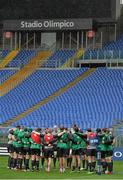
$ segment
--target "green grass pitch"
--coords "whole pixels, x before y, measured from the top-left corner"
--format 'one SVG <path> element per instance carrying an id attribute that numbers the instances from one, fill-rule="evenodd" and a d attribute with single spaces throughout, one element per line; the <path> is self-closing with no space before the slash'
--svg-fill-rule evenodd
<path id="1" fill-rule="evenodd" d="M 38 172 L 27 172 L 11 170 L 7 169 L 7 157 L 2 157 L 1 155 L 0 160 L 0 179 L 123 179 L 123 162 L 119 161 L 120 162 L 114 162 L 114 173 L 111 175 L 95 175 L 97 174 L 92 175 L 88 175 L 86 171 L 77 172 L 71 173 L 71 171 L 70 170 L 66 170 L 66 172 L 62 174 L 59 173 L 59 169 L 52 169 L 50 173 L 45 172 L 45 170 L 41 170 Z"/>

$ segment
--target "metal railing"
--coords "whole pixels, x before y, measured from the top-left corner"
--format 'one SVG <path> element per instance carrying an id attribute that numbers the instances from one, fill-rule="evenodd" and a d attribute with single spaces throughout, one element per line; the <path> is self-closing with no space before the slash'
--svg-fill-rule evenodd
<path id="1" fill-rule="evenodd" d="M 8 131 L 10 128 L 11 127 L 6 128 L 2 127 L 0 127 L 0 144 L 7 144 L 8 140 Z"/>
<path id="2" fill-rule="evenodd" d="M 115 129 L 113 135 L 114 133 L 115 141 L 115 147 L 123 147 L 123 126 L 122 129 Z"/>
<path id="3" fill-rule="evenodd" d="M 97 50 L 93 50 L 85 49 L 85 52 L 82 57 L 81 60 L 94 60 L 92 59 L 96 60 L 100 60 L 104 59 L 103 60 L 109 59 L 113 60 L 111 59 L 122 59 L 123 61 L 123 50 L 99 50 L 101 49 Z"/>
<path id="4" fill-rule="evenodd" d="M 115 146 L 118 147 L 123 147 L 123 119 L 114 119 L 113 122 L 113 133 L 115 137 Z"/>

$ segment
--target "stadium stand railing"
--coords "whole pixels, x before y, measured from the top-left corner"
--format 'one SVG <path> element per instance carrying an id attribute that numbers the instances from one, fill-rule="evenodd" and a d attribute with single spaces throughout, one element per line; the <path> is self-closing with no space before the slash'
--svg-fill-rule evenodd
<path id="1" fill-rule="evenodd" d="M 71 57 L 73 57 L 76 52 L 76 50 L 74 49 L 59 49 L 61 50 L 56 50 L 46 61 L 46 63 L 45 61 L 42 67 L 55 68 L 62 67 L 62 65 L 66 63 Z"/>
<path id="2" fill-rule="evenodd" d="M 89 48 L 85 49 L 84 53 L 78 61 L 77 61 L 79 66 L 81 67 L 81 64 L 86 64 L 101 63 L 99 64 L 105 63 L 105 65 L 110 67 L 117 66 L 115 67 L 122 66 L 123 66 L 123 37 L 122 37 L 117 40 L 118 41 L 113 41 L 105 44 L 102 48 L 97 48 L 93 49 Z"/>
<path id="3" fill-rule="evenodd" d="M 80 58 L 84 52 L 85 51 L 81 48 L 75 51 L 77 52 L 71 57 L 60 67 L 65 68 L 75 67 L 76 61 L 76 60 Z"/>

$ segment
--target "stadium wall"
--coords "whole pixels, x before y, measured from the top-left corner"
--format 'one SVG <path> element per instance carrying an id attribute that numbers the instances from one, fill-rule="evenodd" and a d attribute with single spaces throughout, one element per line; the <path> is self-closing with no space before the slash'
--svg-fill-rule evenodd
<path id="1" fill-rule="evenodd" d="M 69 45 L 69 40 L 67 40 L 70 36 L 70 30 L 73 31 L 73 37 L 72 41 L 76 43 L 75 44 L 72 48 L 77 48 L 77 33 L 81 42 L 82 36 L 82 31 L 85 30 L 89 30 L 93 29 L 96 33 L 96 39 L 97 44 L 103 44 L 109 41 L 115 40 L 116 39 L 115 34 L 115 26 L 116 20 L 120 15 L 120 8 L 121 10 L 120 0 L 104 0 L 100 2 L 98 1 L 100 0 L 86 0 L 88 1 L 80 0 L 71 0 L 73 1 L 68 0 L 66 1 L 62 0 L 62 4 L 60 4 L 61 2 L 57 0 L 53 1 L 52 5 L 50 0 L 45 1 L 41 0 L 34 4 L 34 0 L 25 1 L 23 4 L 23 0 L 19 1 L 19 2 L 14 4 L 15 0 L 11 1 L 8 4 L 8 0 L 6 2 L 6 5 L 4 2 L 1 7 L 2 7 L 2 11 L 0 13 L 0 18 L 2 18 L 0 37 L 0 42 L 1 46 L 8 48 L 10 46 L 8 45 L 6 46 L 2 45 L 3 41 L 4 41 L 3 32 L 8 31 L 13 31 L 15 32 L 20 30 L 21 31 L 32 31 L 37 30 L 46 32 L 51 31 L 57 31 L 57 47 L 60 48 L 62 47 L 62 43 L 60 42 L 63 37 L 61 35 L 60 31 L 64 30 L 65 37 L 64 44 L 65 44 L 64 48 L 72 47 L 70 46 Z M 47 16 L 49 21 L 55 21 L 57 16 L 57 21 L 66 20 L 70 20 L 75 19 L 78 24 L 75 28 L 75 26 L 71 27 L 51 27 L 43 28 L 45 27 L 37 28 L 20 28 L 19 25 L 20 21 L 19 17 L 23 18 L 23 21 L 31 21 L 31 17 L 32 18 L 36 21 L 41 20 L 39 21 L 44 21 Z M 11 8 L 7 10 L 7 14 L 3 13 L 6 9 L 9 4 Z M 34 10 L 33 12 L 29 13 L 31 8 L 33 8 Z M 59 8 L 64 9 L 64 13 L 63 15 L 63 11 L 59 10 Z M 101 40 L 101 32 L 103 37 L 102 43 Z M 95 27 L 93 21 L 95 21 L 97 25 Z M 9 44 L 9 40 L 5 39 L 5 41 Z M 26 10 L 25 12 L 25 9 L 28 5 L 28 11 Z M 40 16 L 40 20 L 36 18 Z M 14 36 L 13 41 L 14 43 L 15 39 L 15 37 Z M 92 19 L 90 24 L 89 18 L 90 19 Z M 84 32 L 84 37 L 86 33 L 87 32 Z M 13 12 L 12 9 L 16 9 Z M 35 9 L 38 10 L 35 13 Z M 46 13 L 48 9 L 49 13 Z M 24 38 L 26 38 L 26 35 L 24 35 Z M 86 40 L 86 36 L 84 40 L 85 42 Z M 98 4 L 99 6 L 101 9 L 98 8 Z M 1 0 L 0 4 L 3 2 Z M 41 6 L 42 2 L 44 4 Z M 39 6 L 40 8 L 40 13 L 39 10 Z M 55 6 L 53 6 L 54 4 L 55 2 Z M 5 20 L 9 19 L 9 21 Z M 86 45 L 85 43 L 85 47 L 87 47 Z M 105 5 L 105 10 L 104 8 Z M 2 15 L 4 14 L 5 16 Z M 16 21 L 15 19 L 16 16 Z M 68 17 L 67 19 L 65 18 Z M 38 33 L 37 31 L 36 34 Z"/>

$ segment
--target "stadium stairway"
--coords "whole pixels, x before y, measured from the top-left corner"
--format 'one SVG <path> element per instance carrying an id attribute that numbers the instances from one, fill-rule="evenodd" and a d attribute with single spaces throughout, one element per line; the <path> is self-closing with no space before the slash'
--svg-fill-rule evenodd
<path id="1" fill-rule="evenodd" d="M 7 120 L 7 121 L 2 123 L 1 125 L 4 127 L 10 126 L 13 122 L 14 123 L 24 117 L 40 107 L 44 105 L 55 98 L 59 96 L 65 92 L 76 84 L 80 82 L 82 80 L 87 77 L 91 74 L 97 69 L 95 68 L 90 68 L 72 81 L 68 83 L 68 84 L 63 87 L 59 89 L 55 92 L 53 93 L 49 96 L 45 98 L 41 101 L 34 105 L 30 108 L 14 117 L 11 119 Z"/>
<path id="2" fill-rule="evenodd" d="M 4 68 L 18 53 L 18 50 L 14 50 L 12 51 L 1 61 L 0 66 L 0 70 Z"/>
<path id="3" fill-rule="evenodd" d="M 39 67 L 40 67 L 43 62 L 43 60 L 49 56 L 50 56 L 51 52 L 47 51 L 43 51 L 43 52 L 36 53 L 38 54 L 30 60 L 28 64 L 26 64 L 23 68 L 18 71 L 8 79 L 1 84 L 0 87 L 0 96 L 2 96 L 9 92 L 9 91 L 15 87 L 20 83 L 26 78 L 30 75 Z"/>
<path id="4" fill-rule="evenodd" d="M 76 51 L 75 55 L 67 60 L 62 66 L 62 68 L 67 68 L 72 67 L 72 66 L 75 62 L 75 60 L 80 58 L 84 53 L 84 50 L 82 49 L 78 49 L 80 50 Z"/>

